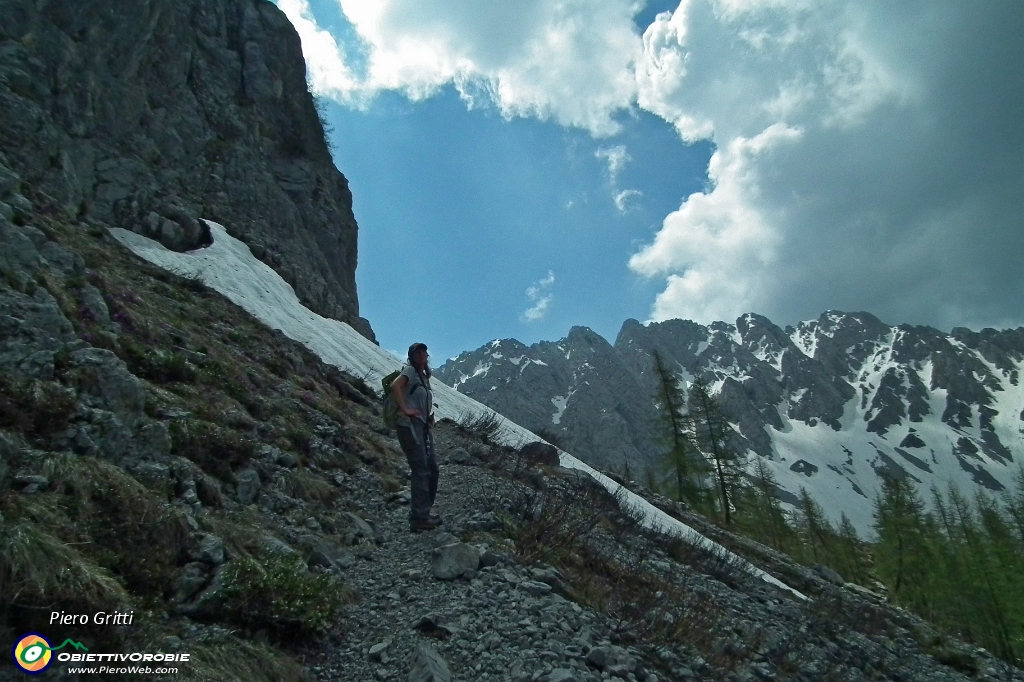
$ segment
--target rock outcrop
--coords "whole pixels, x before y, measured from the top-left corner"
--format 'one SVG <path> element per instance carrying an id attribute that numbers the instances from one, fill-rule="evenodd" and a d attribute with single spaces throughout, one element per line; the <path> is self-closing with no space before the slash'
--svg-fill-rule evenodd
<path id="1" fill-rule="evenodd" d="M 347 179 L 334 167 L 313 97 L 309 94 L 299 37 L 282 12 L 267 0 L 82 0 L 74 3 L 10 0 L 3 3 L 0 40 L 0 214 L 16 222 L 39 206 L 58 207 L 73 216 L 138 231 L 177 251 L 196 248 L 209 238 L 201 218 L 220 221 L 292 285 L 303 302 L 317 313 L 344 320 L 372 339 L 370 325 L 360 317 L 355 282 L 357 231 Z"/>

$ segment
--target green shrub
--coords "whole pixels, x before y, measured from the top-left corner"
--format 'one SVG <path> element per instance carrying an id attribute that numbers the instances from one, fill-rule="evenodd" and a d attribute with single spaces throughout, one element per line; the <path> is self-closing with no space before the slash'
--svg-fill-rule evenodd
<path id="1" fill-rule="evenodd" d="M 462 429 L 486 443 L 497 442 L 497 438 L 503 425 L 503 418 L 495 412 L 488 411 L 483 413 L 468 413 L 460 415 L 458 423 Z"/>
<path id="2" fill-rule="evenodd" d="M 293 557 L 270 556 L 259 558 L 244 556 L 227 563 L 223 573 L 223 586 L 220 593 L 225 615 L 239 625 L 256 630 L 265 628 L 283 639 L 324 632 L 333 624 L 343 605 L 353 601 L 352 594 L 338 579 L 328 573 L 314 574 L 309 572 L 303 562 Z"/>
<path id="3" fill-rule="evenodd" d="M 36 379 L 14 378 L 0 374 L 0 427 L 19 431 L 37 440 L 65 430 L 76 408 L 76 396 L 74 391 L 58 383 Z"/>
<path id="4" fill-rule="evenodd" d="M 118 346 L 117 353 L 126 363 L 132 373 L 142 378 L 158 383 L 181 382 L 194 382 L 198 376 L 196 368 L 191 365 L 183 354 L 152 348 L 137 342 L 126 336 L 122 336 L 121 341 Z"/>
<path id="5" fill-rule="evenodd" d="M 192 419 L 172 420 L 169 430 L 172 442 L 172 453 L 189 459 L 206 472 L 222 480 L 230 480 L 232 471 L 242 467 L 251 460 L 255 452 L 256 442 L 234 429 L 224 428 L 210 422 Z"/>

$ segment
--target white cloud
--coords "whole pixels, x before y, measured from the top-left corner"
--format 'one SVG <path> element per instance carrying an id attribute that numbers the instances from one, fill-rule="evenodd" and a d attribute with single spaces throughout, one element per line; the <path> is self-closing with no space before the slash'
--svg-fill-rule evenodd
<path id="1" fill-rule="evenodd" d="M 617 186 L 618 176 L 627 163 L 632 160 L 625 145 L 617 145 L 610 147 L 600 147 L 595 153 L 595 157 L 602 160 L 606 163 L 613 203 L 621 214 L 628 212 L 634 201 L 638 199 L 643 195 L 642 191 L 634 189 L 621 189 Z"/>
<path id="2" fill-rule="evenodd" d="M 355 80 L 349 67 L 338 64 L 338 54 L 317 43 L 317 32 L 308 26 L 299 30 L 311 71 L 326 75 L 314 81 L 320 92 L 346 103 L 365 101 L 381 90 L 398 90 L 414 100 L 430 96 L 444 85 L 453 84 L 469 104 L 493 103 L 505 117 L 530 116 L 584 128 L 599 136 L 614 134 L 619 127 L 612 117 L 615 112 L 629 107 L 637 91 L 631 65 L 640 55 L 641 41 L 631 19 L 640 6 L 632 0 L 610 0 L 598 3 L 581 0 L 524 0 L 512 4 L 482 3 L 469 0 L 336 0 L 364 43 L 368 60 L 366 76 Z M 279 5 L 296 25 L 308 21 L 309 11 L 302 12 L 307 0 L 279 0 Z"/>
<path id="3" fill-rule="evenodd" d="M 550 290 L 556 280 L 552 270 L 546 276 L 527 288 L 526 293 L 527 297 L 533 305 L 525 311 L 522 316 L 524 321 L 531 322 L 541 319 L 545 316 L 553 300 L 553 295 Z"/>
<path id="4" fill-rule="evenodd" d="M 612 198 L 618 211 L 624 214 L 631 208 L 633 201 L 643 196 L 643 194 L 640 190 L 630 189 L 617 192 Z"/>
<path id="5" fill-rule="evenodd" d="M 700 320 L 729 319 L 756 306 L 763 278 L 774 263 L 779 236 L 772 223 L 746 200 L 759 194 L 758 160 L 778 145 L 790 143 L 801 138 L 799 130 L 776 124 L 751 139 L 737 138 L 726 148 L 714 152 L 709 167 L 709 178 L 715 184 L 712 192 L 692 194 L 678 210 L 668 216 L 654 241 L 632 257 L 628 263 L 632 269 L 648 277 L 667 275 L 667 287 L 656 299 L 652 319 L 660 320 L 676 317 Z"/>
<path id="6" fill-rule="evenodd" d="M 278 7 L 286 14 L 300 36 L 307 65 L 307 71 L 311 86 L 315 92 L 348 104 L 356 104 L 359 93 L 359 82 L 345 62 L 343 53 L 334 37 L 327 31 L 322 29 L 316 24 L 308 0 L 277 0 Z"/>
<path id="7" fill-rule="evenodd" d="M 812 316 L 827 308 L 869 309 L 885 319 L 946 326 L 1024 320 L 1002 293 L 1010 281 L 1024 287 L 1024 272 L 1001 254 L 999 240 L 1024 249 L 1024 171 L 1007 159 L 1024 156 L 1024 139 L 1018 123 L 1024 113 L 1021 43 L 1009 27 L 1024 21 L 1024 6 L 979 12 L 947 5 L 896 6 L 869 0 L 684 0 L 674 12 L 661 14 L 644 33 L 644 53 L 636 69 L 639 105 L 672 122 L 685 140 L 710 139 L 718 146 L 709 166 L 710 189 L 691 196 L 665 220 L 655 239 L 632 256 L 629 266 L 645 276 L 666 278 L 650 314 L 656 319 L 680 316 L 706 322 L 753 310 L 785 322 Z"/>
<path id="8" fill-rule="evenodd" d="M 781 321 L 796 321 L 828 308 L 869 309 L 885 319 L 937 325 L 1023 322 L 1013 295 L 1024 287 L 1021 263 L 1008 255 L 1024 252 L 1024 131 L 1024 43 L 1019 39 L 1024 3 L 1002 3 L 979 9 L 950 3 L 895 4 L 878 0 L 682 0 L 675 11 L 662 13 L 639 36 L 631 20 L 643 3 L 626 0 L 526 0 L 513 4 L 450 0 L 337 0 L 362 40 L 367 66 L 356 75 L 332 37 L 315 27 L 306 0 L 278 0 L 302 35 L 312 80 L 319 92 L 356 106 L 383 90 L 395 90 L 417 100 L 453 83 L 470 106 L 493 105 L 506 117 L 530 116 L 584 128 L 601 138 L 619 130 L 613 115 L 636 105 L 669 121 L 684 141 L 709 140 L 717 147 L 708 170 L 711 185 L 667 216 L 657 236 L 629 259 L 633 270 L 666 283 L 651 311 L 654 317 L 686 316 L 705 322 L 753 309 Z M 624 145 L 609 141 L 597 154 L 607 165 L 613 202 L 623 212 L 640 194 L 616 185 L 629 156 Z M 542 316 L 550 303 L 540 292 L 531 309 Z"/>
<path id="9" fill-rule="evenodd" d="M 595 153 L 595 157 L 604 161 L 607 165 L 607 170 L 610 180 L 614 184 L 617 180 L 618 175 L 622 168 L 632 159 L 624 145 L 617 145 L 609 148 L 601 147 Z"/>

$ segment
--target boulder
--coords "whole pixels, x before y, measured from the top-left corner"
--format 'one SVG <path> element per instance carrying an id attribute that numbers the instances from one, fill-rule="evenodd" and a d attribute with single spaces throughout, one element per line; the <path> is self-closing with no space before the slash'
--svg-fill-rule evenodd
<path id="1" fill-rule="evenodd" d="M 411 666 L 407 682 L 451 682 L 452 678 L 446 662 L 434 648 L 425 644 L 419 644 L 412 657 Z"/>
<path id="2" fill-rule="evenodd" d="M 310 567 L 316 566 L 320 566 L 324 568 L 339 571 L 350 568 L 355 563 L 355 556 L 347 550 L 326 541 L 321 541 L 313 550 L 307 562 Z"/>
<path id="3" fill-rule="evenodd" d="M 185 565 L 181 570 L 173 585 L 174 594 L 172 598 L 172 603 L 183 603 L 195 595 L 207 584 L 208 578 L 206 566 L 200 562 L 192 562 Z"/>
<path id="4" fill-rule="evenodd" d="M 435 549 L 432 567 L 432 572 L 435 578 L 442 580 L 452 580 L 462 577 L 468 577 L 476 574 L 480 564 L 481 551 L 478 547 L 460 542 Z"/>
<path id="5" fill-rule="evenodd" d="M 142 382 L 129 371 L 126 364 L 111 351 L 98 348 L 84 348 L 70 353 L 70 367 L 74 382 L 80 393 L 80 399 L 84 399 L 88 406 L 111 412 L 125 425 L 131 428 L 142 419 L 145 403 L 145 390 Z"/>
<path id="6" fill-rule="evenodd" d="M 195 559 L 216 566 L 224 563 L 226 556 L 224 544 L 222 539 L 212 534 L 207 534 L 200 542 L 198 550 L 193 555 Z"/>
<path id="7" fill-rule="evenodd" d="M 533 464 L 541 464 L 551 466 L 559 466 L 559 457 L 557 448 L 549 444 L 538 441 L 526 445 L 521 448 L 519 454 L 527 461 Z"/>
<path id="8" fill-rule="evenodd" d="M 236 488 L 235 493 L 235 497 L 239 504 L 246 505 L 252 504 L 256 499 L 259 493 L 260 487 L 260 480 L 258 472 L 251 468 L 247 468 L 240 471 L 235 474 Z"/>

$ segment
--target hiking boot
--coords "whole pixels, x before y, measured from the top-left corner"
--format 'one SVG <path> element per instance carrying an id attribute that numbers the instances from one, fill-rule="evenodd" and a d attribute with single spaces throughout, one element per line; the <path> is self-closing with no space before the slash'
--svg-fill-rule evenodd
<path id="1" fill-rule="evenodd" d="M 431 511 L 428 517 L 430 521 L 436 521 L 437 525 L 441 525 L 444 523 L 443 518 L 441 515 L 435 512 Z"/>
<path id="2" fill-rule="evenodd" d="M 410 523 L 410 528 L 411 532 L 417 532 L 428 531 L 436 529 L 441 523 L 439 518 L 429 518 L 425 519 L 413 520 Z"/>

